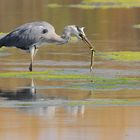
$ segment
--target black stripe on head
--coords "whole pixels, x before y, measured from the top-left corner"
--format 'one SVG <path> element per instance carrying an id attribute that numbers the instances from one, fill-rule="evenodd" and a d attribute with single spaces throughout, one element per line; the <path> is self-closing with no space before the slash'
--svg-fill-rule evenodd
<path id="1" fill-rule="evenodd" d="M 79 37 L 80 35 L 81 39 L 85 38 L 83 36 L 83 34 L 81 30 L 80 27 L 76 26 L 75 26 L 77 30 L 79 33 Z"/>
<path id="2" fill-rule="evenodd" d="M 78 31 L 81 32 L 80 26 L 79 28 L 77 25 L 75 26 Z"/>

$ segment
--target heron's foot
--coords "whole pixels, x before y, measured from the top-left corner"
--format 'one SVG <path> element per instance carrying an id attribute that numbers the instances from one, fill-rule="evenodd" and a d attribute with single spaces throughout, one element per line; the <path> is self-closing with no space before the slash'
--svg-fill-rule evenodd
<path id="1" fill-rule="evenodd" d="M 29 70 L 31 73 L 32 69 L 32 62 L 29 66 Z"/>

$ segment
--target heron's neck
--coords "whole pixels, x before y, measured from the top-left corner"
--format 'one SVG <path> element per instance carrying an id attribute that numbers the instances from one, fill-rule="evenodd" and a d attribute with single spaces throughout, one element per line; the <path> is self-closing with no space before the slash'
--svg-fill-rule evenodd
<path id="1" fill-rule="evenodd" d="M 65 44 L 66 43 L 70 40 L 71 36 L 71 32 L 69 30 L 65 29 L 64 28 L 63 34 L 62 32 L 61 38 L 65 40 Z"/>
<path id="2" fill-rule="evenodd" d="M 67 28 L 64 28 L 64 30 L 61 36 L 60 35 L 58 40 L 57 38 L 57 43 L 60 44 L 64 44 L 68 43 L 69 39 L 70 41 L 71 35 L 71 30 L 70 32 L 69 28 L 65 27 Z"/>

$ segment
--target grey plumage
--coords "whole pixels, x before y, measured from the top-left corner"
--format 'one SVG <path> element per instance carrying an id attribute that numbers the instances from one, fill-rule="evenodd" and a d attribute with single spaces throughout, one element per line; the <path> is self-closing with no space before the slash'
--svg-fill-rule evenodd
<path id="1" fill-rule="evenodd" d="M 17 28 L 2 38 L 1 38 L 0 42 L 0 46 L 4 46 L 9 47 L 14 46 L 21 49 L 26 50 L 28 50 L 30 46 L 37 44 L 40 42 L 45 42 L 45 40 L 42 36 L 44 28 L 45 29 L 49 30 L 48 31 L 48 32 L 55 33 L 54 27 L 48 23 L 46 22 L 31 22 L 33 23 L 28 23 L 21 26 Z"/>
<path id="2" fill-rule="evenodd" d="M 53 26 L 47 22 L 41 21 L 43 22 L 37 22 L 27 23 L 18 27 L 14 30 L 7 34 L 0 37 L 0 47 L 4 46 L 9 47 L 14 47 L 19 48 L 23 50 L 29 50 L 29 51 L 31 55 L 31 62 L 29 68 L 30 71 L 32 71 L 32 69 L 33 59 L 36 53 L 37 53 L 38 47 L 42 46 L 44 44 L 62 44 L 67 43 L 70 39 L 72 34 L 76 36 L 84 41 L 89 44 L 88 40 L 87 39 L 83 30 L 83 27 L 81 28 L 75 25 L 70 25 L 65 27 L 63 32 L 61 36 L 57 35 Z"/>

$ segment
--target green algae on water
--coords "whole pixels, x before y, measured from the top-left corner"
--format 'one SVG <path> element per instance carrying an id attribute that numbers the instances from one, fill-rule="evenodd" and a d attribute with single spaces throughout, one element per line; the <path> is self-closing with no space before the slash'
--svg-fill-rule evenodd
<path id="1" fill-rule="evenodd" d="M 30 78 L 35 77 L 33 78 L 48 79 L 71 79 L 75 80 L 78 79 L 76 80 L 83 79 L 92 79 L 93 77 L 87 74 L 87 75 L 80 74 L 76 72 L 72 74 L 70 73 L 66 73 L 60 70 L 61 71 L 57 70 L 56 71 L 54 70 L 47 70 L 49 71 L 35 72 L 6 72 L 0 73 L 0 77 L 7 78 L 7 77 L 10 78 L 10 77 L 13 78 L 11 77 L 24 78 Z"/>
<path id="2" fill-rule="evenodd" d="M 79 9 L 80 7 L 83 8 L 85 6 L 90 7 L 88 8 L 91 9 L 91 7 L 94 8 L 129 8 L 136 7 L 140 7 L 140 0 L 135 0 L 134 2 L 131 0 L 107 0 L 109 1 L 105 0 L 84 0 L 78 5 L 77 5 Z M 83 4 L 84 6 L 82 6 Z"/>
<path id="3" fill-rule="evenodd" d="M 114 3 L 112 2 L 123 3 L 136 3 L 140 2 L 140 0 L 133 0 L 135 1 L 129 0 L 83 0 L 83 2 L 91 3 L 96 2 L 102 2 L 106 3 L 110 2 Z"/>
<path id="4" fill-rule="evenodd" d="M 134 89 L 138 88 L 139 90 L 140 84 L 140 78 L 129 78 L 121 77 L 119 78 L 105 78 L 99 79 L 101 78 L 96 78 L 95 77 L 94 82 L 87 82 L 75 83 L 68 86 L 67 88 L 75 89 L 88 90 L 110 90 L 114 89 L 112 90 L 128 89 Z"/>
<path id="5" fill-rule="evenodd" d="M 87 101 L 89 100 L 85 101 L 74 101 L 68 102 L 68 105 L 70 106 L 74 106 L 89 105 L 131 105 L 138 104 L 138 101 L 133 100 L 119 99 L 95 99 L 96 100 L 92 99 L 94 100 L 91 100 Z"/>
<path id="6" fill-rule="evenodd" d="M 109 78 L 105 77 L 95 76 L 91 74 L 84 74 L 76 72 L 67 72 L 59 70 L 53 70 L 55 71 L 50 70 L 49 71 L 39 72 L 6 72 L 0 73 L 0 77 L 3 78 L 31 78 L 43 80 L 50 80 L 69 81 L 74 81 L 70 84 L 65 84 L 59 87 L 62 88 L 70 89 L 87 90 L 110 90 L 115 89 L 115 90 L 127 88 L 126 89 L 132 88 L 130 89 L 139 89 L 140 85 L 140 77 L 123 77 Z"/>
<path id="7" fill-rule="evenodd" d="M 113 60 L 122 61 L 140 61 L 140 52 L 135 52 L 127 51 L 124 51 L 120 52 L 105 52 L 100 54 L 100 58 L 101 57 L 105 59 Z"/>
<path id="8" fill-rule="evenodd" d="M 133 28 L 140 28 L 140 24 L 135 24 L 137 25 L 133 25 Z"/>
<path id="9" fill-rule="evenodd" d="M 62 7 L 62 5 L 55 3 L 50 3 L 52 4 L 48 4 L 47 7 L 52 8 L 58 8 Z"/>
<path id="10" fill-rule="evenodd" d="M 51 3 L 47 5 L 47 7 L 52 8 L 62 8 L 62 7 L 66 8 L 64 7 L 69 8 L 67 7 L 72 8 L 78 8 L 87 10 L 90 9 L 94 9 L 99 8 L 103 9 L 116 8 L 127 8 L 140 7 L 140 0 L 135 0 L 133 3 L 132 0 L 108 0 L 110 1 L 104 0 L 81 0 L 83 1 L 78 4 L 74 4 L 64 5 L 56 3 Z"/>

